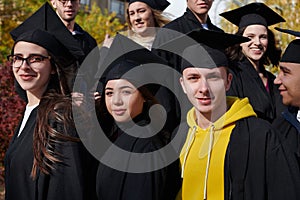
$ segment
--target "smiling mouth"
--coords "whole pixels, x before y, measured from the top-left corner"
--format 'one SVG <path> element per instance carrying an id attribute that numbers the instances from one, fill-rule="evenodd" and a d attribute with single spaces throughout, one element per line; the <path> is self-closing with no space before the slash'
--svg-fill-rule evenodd
<path id="1" fill-rule="evenodd" d="M 119 116 L 124 115 L 124 113 L 127 111 L 125 109 L 121 109 L 119 110 L 114 110 L 112 111 L 114 114 Z"/>
<path id="2" fill-rule="evenodd" d="M 28 80 L 33 78 L 37 76 L 34 75 L 20 75 L 20 78 L 23 80 Z"/>

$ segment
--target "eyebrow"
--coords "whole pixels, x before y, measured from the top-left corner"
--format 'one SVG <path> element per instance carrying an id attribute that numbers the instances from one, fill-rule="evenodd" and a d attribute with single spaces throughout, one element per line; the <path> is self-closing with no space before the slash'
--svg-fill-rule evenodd
<path id="1" fill-rule="evenodd" d="M 133 87 L 129 86 L 122 86 L 119 88 L 117 89 L 124 89 L 128 88 L 131 89 L 135 89 Z M 113 90 L 114 88 L 107 87 L 107 88 L 104 89 L 106 90 Z"/>
<path id="2" fill-rule="evenodd" d="M 286 67 L 282 66 L 280 66 L 280 70 L 282 70 L 290 72 L 290 69 Z"/>

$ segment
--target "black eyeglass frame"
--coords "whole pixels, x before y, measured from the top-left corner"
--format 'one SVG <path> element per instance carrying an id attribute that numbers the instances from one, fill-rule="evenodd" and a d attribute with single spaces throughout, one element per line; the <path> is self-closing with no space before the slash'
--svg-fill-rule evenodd
<path id="1" fill-rule="evenodd" d="M 57 0 L 61 3 L 63 3 L 61 4 L 65 7 L 68 2 L 70 1 L 71 3 L 78 2 L 80 1 L 78 0 Z"/>
<path id="2" fill-rule="evenodd" d="M 39 54 L 32 54 L 30 55 L 26 58 L 24 58 L 19 55 L 8 55 L 7 58 L 8 60 L 11 64 L 13 68 L 19 68 L 24 64 L 24 60 L 28 66 L 31 67 L 31 64 L 36 63 L 40 63 L 44 61 L 45 59 L 49 59 L 50 61 L 51 57 L 52 56 L 46 56 Z M 21 63 L 19 66 L 14 66 L 15 61 L 16 62 L 15 58 L 17 58 L 23 61 Z M 29 60 L 34 58 L 40 58 L 37 60 L 33 60 L 31 61 Z"/>

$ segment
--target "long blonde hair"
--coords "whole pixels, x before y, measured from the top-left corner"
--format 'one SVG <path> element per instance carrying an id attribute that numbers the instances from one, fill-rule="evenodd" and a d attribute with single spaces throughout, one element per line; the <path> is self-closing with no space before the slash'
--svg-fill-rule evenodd
<path id="1" fill-rule="evenodd" d="M 154 9 L 149 6 L 148 6 L 151 10 L 154 20 L 155 24 L 155 27 L 161 27 L 170 22 L 171 20 L 166 17 L 161 13 L 163 12 L 155 9 Z M 132 26 L 130 22 L 130 17 L 128 8 L 127 7 L 126 21 L 128 25 L 128 27 L 131 31 L 132 27 Z"/>

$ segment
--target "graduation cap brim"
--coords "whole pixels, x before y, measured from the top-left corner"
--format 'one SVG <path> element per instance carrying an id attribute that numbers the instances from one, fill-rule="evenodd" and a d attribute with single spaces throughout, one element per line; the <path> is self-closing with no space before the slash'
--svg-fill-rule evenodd
<path id="1" fill-rule="evenodd" d="M 220 32 L 209 30 L 202 29 L 198 29 L 190 32 L 184 35 L 178 37 L 158 47 L 159 49 L 168 51 L 172 50 L 172 52 L 177 54 L 190 63 L 191 66 L 194 66 L 206 68 L 212 68 L 222 66 L 228 66 L 228 62 L 225 53 L 225 49 L 236 44 L 238 44 L 249 41 L 248 38 L 236 35 Z M 181 67 L 181 71 L 188 67 L 187 63 L 183 63 Z"/>
<path id="2" fill-rule="evenodd" d="M 251 3 L 233 10 L 221 13 L 220 15 L 232 23 L 236 25 L 241 28 L 241 27 L 245 27 L 249 25 L 258 24 L 268 26 L 281 22 L 285 22 L 285 19 L 283 18 L 278 14 L 270 8 L 264 4 L 255 2 L 256 3 Z"/>
<path id="3" fill-rule="evenodd" d="M 278 27 L 275 27 L 276 30 L 281 32 L 285 33 L 298 37 L 300 37 L 300 32 L 287 29 L 283 29 Z"/>
<path id="4" fill-rule="evenodd" d="M 299 55 L 300 49 L 300 39 L 296 39 L 289 43 L 289 44 L 285 50 L 281 58 L 280 62 L 296 63 L 300 63 L 300 53 Z M 275 28 L 275 29 L 281 32 L 285 33 L 298 37 L 300 37 L 300 32 L 295 31 L 287 29 L 283 29 L 276 27 Z"/>
<path id="5" fill-rule="evenodd" d="M 47 2 L 32 15 L 28 18 L 20 25 L 16 28 L 11 31 L 10 34 L 15 42 L 20 36 L 26 32 L 31 31 L 38 29 L 45 31 L 55 36 L 56 39 L 67 48 L 72 55 L 77 59 L 81 58 L 85 55 L 83 51 L 76 40 L 60 19 L 56 13 L 50 5 Z"/>
<path id="6" fill-rule="evenodd" d="M 165 10 L 170 4 L 168 1 L 164 0 L 128 0 L 126 1 L 130 3 L 129 4 L 136 2 L 142 2 L 150 6 L 151 8 L 161 11 Z"/>
<path id="7" fill-rule="evenodd" d="M 133 83 L 140 83 L 136 85 L 141 86 L 143 82 L 151 82 L 152 79 L 154 83 L 158 81 L 154 78 L 156 78 L 156 74 L 147 73 L 147 69 L 154 69 L 154 67 L 159 67 L 167 64 L 167 62 L 144 47 L 136 43 L 130 39 L 120 34 L 117 34 L 113 41 L 113 42 L 102 65 L 99 68 L 103 70 L 97 70 L 102 74 L 97 74 L 97 77 L 101 77 L 100 81 L 104 86 L 109 80 L 118 79 L 126 79 Z M 140 66 L 145 66 L 145 69 L 136 69 Z M 153 94 L 156 92 L 151 88 Z M 135 72 L 129 72 L 133 70 Z M 153 87 L 156 89 L 158 87 Z"/>

